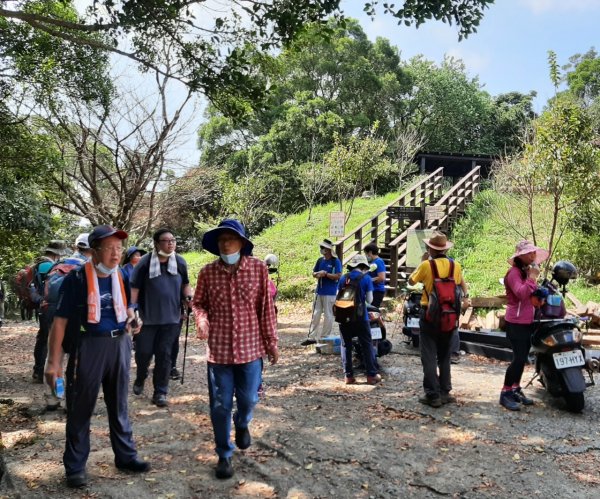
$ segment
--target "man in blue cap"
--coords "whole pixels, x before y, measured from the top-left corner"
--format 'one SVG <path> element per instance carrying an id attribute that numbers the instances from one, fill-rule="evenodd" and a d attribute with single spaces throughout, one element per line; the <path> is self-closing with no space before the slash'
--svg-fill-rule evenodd
<path id="1" fill-rule="evenodd" d="M 101 385 L 107 409 L 111 444 L 115 457 L 115 465 L 119 469 L 131 472 L 147 472 L 150 468 L 149 463 L 139 459 L 133 440 L 131 427 L 128 415 L 128 392 L 132 342 L 130 333 L 138 334 L 141 324 L 133 309 L 128 308 L 129 284 L 119 271 L 119 264 L 123 250 L 122 241 L 127 238 L 127 233 L 107 225 L 101 225 L 93 229 L 88 239 L 92 251 L 92 260 L 67 275 L 61 288 L 59 302 L 49 337 L 49 353 L 45 371 L 46 382 L 54 389 L 56 380 L 63 377 L 63 352 L 69 353 L 66 375 L 66 389 L 67 411 L 65 451 L 63 457 L 68 487 L 81 487 L 87 484 L 86 465 L 90 450 L 90 423 Z"/>
<path id="2" fill-rule="evenodd" d="M 230 435 L 234 393 L 236 400 L 237 410 L 233 417 L 235 428 L 235 444 L 240 449 L 246 449 L 252 444 L 248 426 L 252 418 L 253 409 L 258 401 L 258 391 L 262 381 L 263 357 L 267 356 L 273 365 L 279 360 L 275 310 L 269 288 L 268 269 L 262 261 L 251 256 L 253 245 L 247 237 L 243 225 L 235 219 L 225 219 L 216 228 L 205 233 L 202 242 L 203 248 L 220 258 L 200 269 L 192 305 L 196 320 L 197 338 L 207 339 L 208 382 L 211 418 L 218 457 L 216 476 L 221 479 L 230 478 L 234 472 L 231 462 L 234 448 L 230 441 Z"/>

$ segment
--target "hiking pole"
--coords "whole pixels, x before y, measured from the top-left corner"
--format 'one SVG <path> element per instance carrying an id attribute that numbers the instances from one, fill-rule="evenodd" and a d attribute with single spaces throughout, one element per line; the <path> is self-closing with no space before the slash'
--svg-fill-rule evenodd
<path id="1" fill-rule="evenodd" d="M 182 367 L 181 384 L 183 385 L 184 381 L 185 371 L 185 364 L 187 348 L 188 336 L 189 331 L 189 327 L 190 309 L 188 308 L 186 316 L 186 327 L 184 345 L 184 349 Z"/>

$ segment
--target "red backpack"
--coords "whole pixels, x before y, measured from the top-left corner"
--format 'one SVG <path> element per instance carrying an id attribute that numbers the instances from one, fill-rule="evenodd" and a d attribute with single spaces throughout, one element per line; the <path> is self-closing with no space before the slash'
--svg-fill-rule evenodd
<path id="1" fill-rule="evenodd" d="M 425 316 L 425 320 L 433 325 L 438 332 L 447 333 L 452 333 L 458 326 L 459 317 L 461 308 L 461 292 L 454 279 L 454 261 L 450 259 L 450 268 L 448 277 L 440 279 L 435 260 L 429 260 L 434 281 L 432 293 L 428 296 L 429 301 Z"/>
<path id="2" fill-rule="evenodd" d="M 34 276 L 35 264 L 31 264 L 18 271 L 14 279 L 15 284 L 14 288 L 17 296 L 25 305 L 27 309 L 32 310 L 36 308 L 36 307 L 32 300 L 31 295 L 30 288 L 33 282 Z"/>

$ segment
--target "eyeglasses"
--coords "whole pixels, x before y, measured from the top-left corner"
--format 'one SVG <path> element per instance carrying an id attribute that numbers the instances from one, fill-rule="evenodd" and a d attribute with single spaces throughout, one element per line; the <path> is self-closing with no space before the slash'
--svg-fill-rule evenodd
<path id="1" fill-rule="evenodd" d="M 160 244 L 161 243 L 174 244 L 178 241 L 174 238 L 170 239 L 159 239 Z"/>
<path id="2" fill-rule="evenodd" d="M 123 253 L 124 249 L 121 247 L 100 247 L 99 250 L 100 251 L 108 253 L 116 254 L 120 254 Z"/>

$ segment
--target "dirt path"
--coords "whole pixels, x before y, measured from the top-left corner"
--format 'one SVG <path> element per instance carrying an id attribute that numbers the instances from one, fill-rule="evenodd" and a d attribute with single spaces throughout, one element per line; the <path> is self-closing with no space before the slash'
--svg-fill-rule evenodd
<path id="1" fill-rule="evenodd" d="M 420 405 L 417 398 L 421 391 L 420 361 L 414 350 L 402 343 L 402 335 L 391 333 L 395 352 L 381 359 L 386 380 L 378 387 L 366 385 L 362 376 L 356 386 L 343 385 L 339 356 L 316 355 L 311 349 L 297 346 L 306 333 L 306 315 L 286 316 L 280 322 L 281 363 L 265 371 L 266 397 L 258 407 L 251 428 L 254 443 L 247 451 L 237 451 L 234 457 L 235 477 L 219 482 L 213 476 L 215 461 L 208 410 L 204 344 L 194 339 L 188 346 L 185 386 L 172 382 L 169 409 L 159 409 L 150 404 L 150 386 L 140 398 L 130 394 L 130 409 L 136 442 L 142 457 L 152 462 L 153 471 L 144 476 L 126 474 L 115 470 L 109 442 L 105 405 L 100 401 L 92 425 L 92 451 L 88 463 L 89 487 L 73 492 L 64 486 L 61 458 L 64 441 L 64 413 L 44 411 L 43 386 L 30 384 L 32 353 L 36 328 L 33 324 L 7 323 L 0 331 L 0 416 L 5 470 L 0 489 L 0 497 L 141 497 L 186 498 L 267 497 L 290 498 L 344 497 L 375 498 L 424 497 L 597 497 L 600 480 L 600 388 L 588 388 L 585 413 L 575 416 L 562 411 L 559 404 L 537 388 L 529 390 L 537 405 L 517 413 L 508 413 L 497 404 L 506 364 L 467 355 L 452 371 L 458 404 L 435 409 Z"/>

